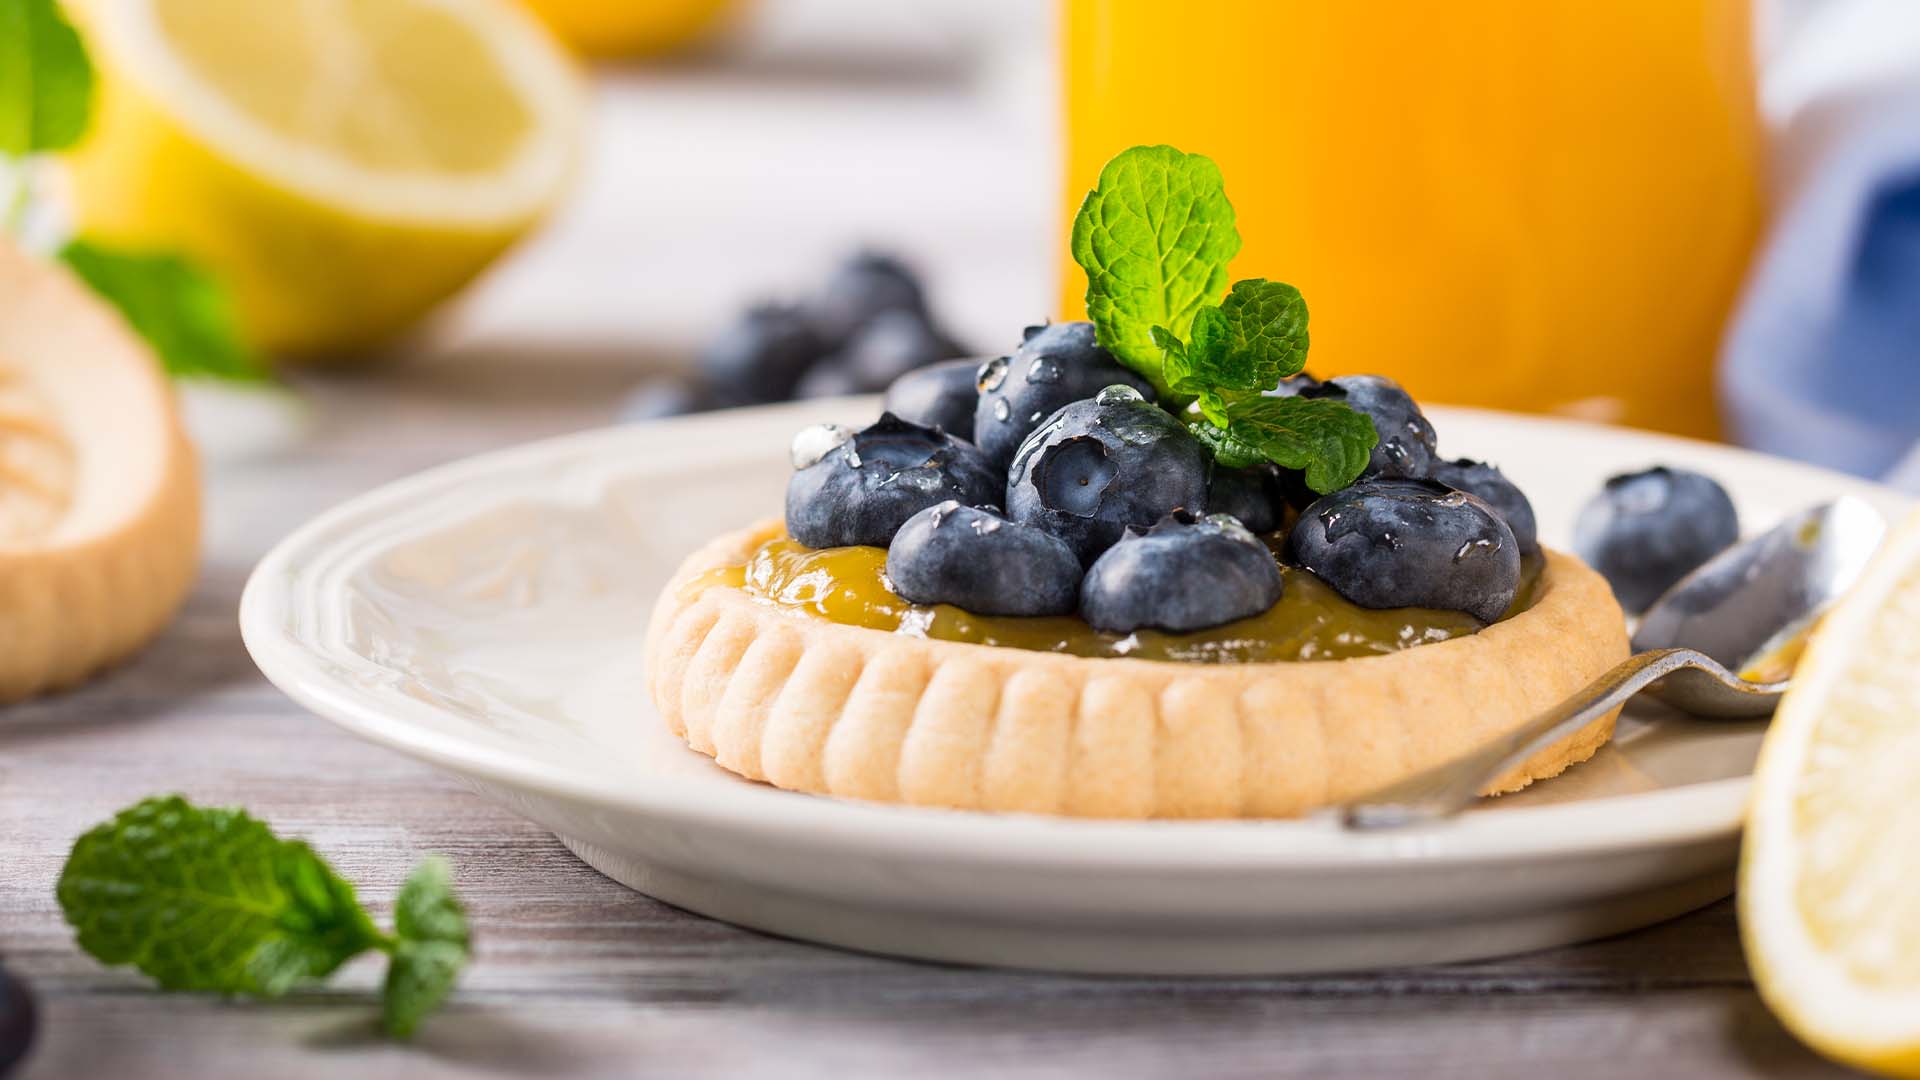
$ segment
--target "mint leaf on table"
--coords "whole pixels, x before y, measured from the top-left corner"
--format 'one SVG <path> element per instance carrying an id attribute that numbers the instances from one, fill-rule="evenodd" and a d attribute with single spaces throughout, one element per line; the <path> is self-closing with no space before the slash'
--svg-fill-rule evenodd
<path id="1" fill-rule="evenodd" d="M 395 927 L 398 942 L 386 978 L 383 996 L 383 1024 L 389 1033 L 402 1039 L 411 1035 L 422 1018 L 438 1006 L 451 989 L 457 975 L 468 959 L 470 942 L 464 910 L 451 891 L 450 867 L 444 859 L 432 858 L 423 862 L 408 879 L 396 900 Z"/>
<path id="2" fill-rule="evenodd" d="M 93 68 L 77 33 L 64 17 L 55 0 L 0 0 L 0 154 L 17 156 L 64 149 L 78 140 L 85 130 L 90 115 L 94 83 Z"/>
<path id="3" fill-rule="evenodd" d="M 131 964 L 166 988 L 276 998 L 303 981 L 325 977 L 355 956 L 374 948 L 392 955 L 385 991 L 385 1027 L 403 1037 L 444 1000 L 470 953 L 465 913 L 452 894 L 446 861 L 431 858 L 414 871 L 396 900 L 395 935 L 382 934 L 359 904 L 352 887 L 303 841 L 283 839 L 241 809 L 195 807 L 177 795 L 144 799 L 78 838 L 57 884 L 56 896 L 84 951 L 107 964 Z"/>
<path id="4" fill-rule="evenodd" d="M 216 280 L 195 264 L 176 254 L 125 251 L 80 237 L 68 243 L 57 256 L 96 292 L 116 307 L 127 321 L 153 347 L 168 373 L 247 382 L 266 382 L 270 377 L 261 359 L 243 343 L 226 292 Z"/>
<path id="5" fill-rule="evenodd" d="M 1154 331 L 1157 326 L 1176 339 L 1187 337 L 1196 313 L 1226 288 L 1229 262 L 1242 245 L 1219 169 L 1210 159 L 1165 146 L 1142 146 L 1125 150 L 1104 165 L 1095 188 L 1086 196 L 1074 220 L 1070 245 L 1074 260 L 1088 272 L 1087 307 L 1101 344 L 1126 366 L 1148 378 L 1163 395 L 1170 389 L 1162 371 L 1163 350 Z"/>
<path id="6" fill-rule="evenodd" d="M 1210 419 L 1192 424 L 1190 429 L 1214 453 L 1217 463 L 1230 468 L 1245 468 L 1268 460 L 1287 468 L 1304 470 L 1307 486 L 1322 495 L 1350 485 L 1362 472 L 1379 437 L 1370 419 L 1340 401 L 1295 397 L 1250 397 L 1226 405 L 1223 426 Z"/>
<path id="7" fill-rule="evenodd" d="M 265 824 L 237 809 L 200 809 L 174 796 L 142 801 L 78 839 L 59 881 L 56 895 L 84 950 L 109 964 L 132 964 L 167 988 L 276 996 L 300 979 L 328 974 L 350 957 L 377 943 L 381 936 L 354 899 L 352 887 L 337 877 L 304 842 L 278 839 Z"/>

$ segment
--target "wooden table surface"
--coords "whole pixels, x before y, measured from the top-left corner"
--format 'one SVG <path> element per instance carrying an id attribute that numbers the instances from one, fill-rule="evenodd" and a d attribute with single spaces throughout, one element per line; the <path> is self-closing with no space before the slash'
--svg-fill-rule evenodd
<path id="1" fill-rule="evenodd" d="M 312 438 L 294 454 L 210 469 L 206 569 L 182 617 L 135 662 L 78 691 L 0 711 L 0 951 L 40 996 L 44 1023 L 26 1077 L 645 1075 L 898 1076 L 917 1074 L 1523 1077 L 1814 1076 L 1836 1073 L 1795 1043 L 1765 1011 L 1748 980 L 1729 903 L 1625 937 L 1523 957 L 1377 974 L 1222 980 L 1057 977 L 897 962 L 767 937 L 681 912 L 601 878 L 543 832 L 423 766 L 345 734 L 286 700 L 259 675 L 242 648 L 234 614 L 245 575 L 270 543 L 307 516 L 373 485 L 470 452 L 604 423 L 634 374 L 611 364 L 548 365 L 434 364 L 300 386 L 312 410 Z M 355 963 L 329 985 L 269 1005 L 154 992 L 134 973 L 103 968 L 77 950 L 54 902 L 53 884 L 72 838 L 125 803 L 163 790 L 250 808 L 282 830 L 311 839 L 380 910 L 420 855 L 449 854 L 478 936 L 478 954 L 450 1005 L 407 1047 L 384 1042 L 373 1029 L 378 962 Z"/>

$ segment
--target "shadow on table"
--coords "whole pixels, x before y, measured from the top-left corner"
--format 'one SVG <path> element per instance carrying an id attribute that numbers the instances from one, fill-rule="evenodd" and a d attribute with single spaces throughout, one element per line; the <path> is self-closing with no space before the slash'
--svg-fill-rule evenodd
<path id="1" fill-rule="evenodd" d="M 154 641 L 118 665 L 75 687 L 0 708 L 0 744 L 9 747 L 94 727 L 148 722 L 162 719 L 182 708 L 214 708 L 225 693 L 253 683 L 265 693 L 267 686 L 243 646 L 235 613 L 238 589 L 203 577 L 182 612 Z"/>
<path id="2" fill-rule="evenodd" d="M 557 1036 L 552 1028 L 527 1024 L 505 1006 L 453 1007 L 429 1017 L 412 1038 L 401 1043 L 384 1034 L 371 1012 L 317 1028 L 302 1041 L 307 1050 L 350 1057 L 395 1054 L 415 1055 L 481 1073 L 517 1076 L 575 1075 L 604 1062 L 599 1049 Z"/>

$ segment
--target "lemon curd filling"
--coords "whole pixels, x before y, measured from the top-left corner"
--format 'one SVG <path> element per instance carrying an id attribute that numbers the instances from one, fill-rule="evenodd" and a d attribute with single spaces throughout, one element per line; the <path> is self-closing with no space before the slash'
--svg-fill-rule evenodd
<path id="1" fill-rule="evenodd" d="M 1229 663 L 1330 660 L 1386 654 L 1477 632 L 1483 624 L 1464 612 L 1418 608 L 1370 610 L 1350 603 L 1312 573 L 1282 564 L 1284 591 L 1279 602 L 1260 615 L 1196 632 L 1177 634 L 1147 629 L 1124 635 L 1101 633 L 1075 616 L 1015 617 L 976 615 L 950 605 L 915 605 L 894 593 L 885 577 L 886 550 L 878 547 L 809 548 L 776 533 L 759 545 L 745 564 L 716 568 L 689 582 L 690 591 L 723 585 L 738 588 L 761 601 L 842 624 L 944 640 L 1063 653 L 1086 657 Z M 1505 619 L 1532 605 L 1542 562 L 1536 555 L 1523 561 L 1520 589 Z"/>

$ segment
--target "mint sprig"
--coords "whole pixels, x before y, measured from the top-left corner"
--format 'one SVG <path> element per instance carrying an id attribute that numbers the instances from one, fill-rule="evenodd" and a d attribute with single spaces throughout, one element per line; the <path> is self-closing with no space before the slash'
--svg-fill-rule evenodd
<path id="1" fill-rule="evenodd" d="M 86 129 L 91 110 L 94 85 L 93 69 L 79 36 L 53 0 L 0 0 L 0 154 L 15 156 L 61 150 L 75 143 Z"/>
<path id="2" fill-rule="evenodd" d="M 1072 225 L 1071 252 L 1088 274 L 1087 307 L 1101 344 L 1125 365 L 1150 380 L 1165 398 L 1170 390 L 1162 372 L 1163 351 L 1153 331 L 1160 326 L 1178 339 L 1187 336 L 1196 313 L 1220 294 L 1227 284 L 1228 264 L 1242 245 L 1218 167 L 1205 156 L 1186 154 L 1170 146 L 1138 146 L 1120 153 L 1103 167 L 1096 186 L 1084 199 Z"/>
<path id="3" fill-rule="evenodd" d="M 1223 424 L 1210 420 L 1191 425 L 1191 429 L 1213 452 L 1217 462 L 1230 468 L 1243 468 L 1268 461 L 1303 472 L 1308 488 L 1323 494 L 1348 486 L 1364 469 L 1378 437 L 1370 419 L 1339 401 L 1293 397 L 1250 397 L 1227 405 Z"/>
<path id="4" fill-rule="evenodd" d="M 395 1037 L 405 1037 L 444 999 L 470 952 L 465 913 L 452 894 L 445 860 L 429 859 L 416 869 L 397 897 L 394 934 L 381 933 L 360 905 L 351 886 L 303 841 L 278 838 L 266 824 L 236 808 L 198 808 L 177 795 L 145 799 L 79 837 L 57 882 L 57 898 L 83 949 L 106 964 L 131 964 L 167 989 L 278 997 L 302 982 L 325 977 L 355 956 L 374 948 L 392 956 L 383 995 L 385 1027 Z"/>
<path id="5" fill-rule="evenodd" d="M 1219 170 L 1210 159 L 1166 146 L 1137 146 L 1109 160 L 1075 218 L 1071 246 L 1074 258 L 1088 273 L 1087 305 L 1099 342 L 1121 362 L 1149 379 L 1170 408 L 1193 402 L 1200 414 L 1189 426 L 1223 465 L 1242 469 L 1265 461 L 1304 471 L 1307 485 L 1322 494 L 1348 485 L 1361 473 L 1379 436 L 1368 419 L 1338 401 L 1261 396 L 1304 368 L 1310 342 L 1307 304 L 1296 287 L 1262 278 L 1239 280 L 1217 304 L 1210 302 L 1226 286 L 1229 265 L 1241 242 Z"/>

